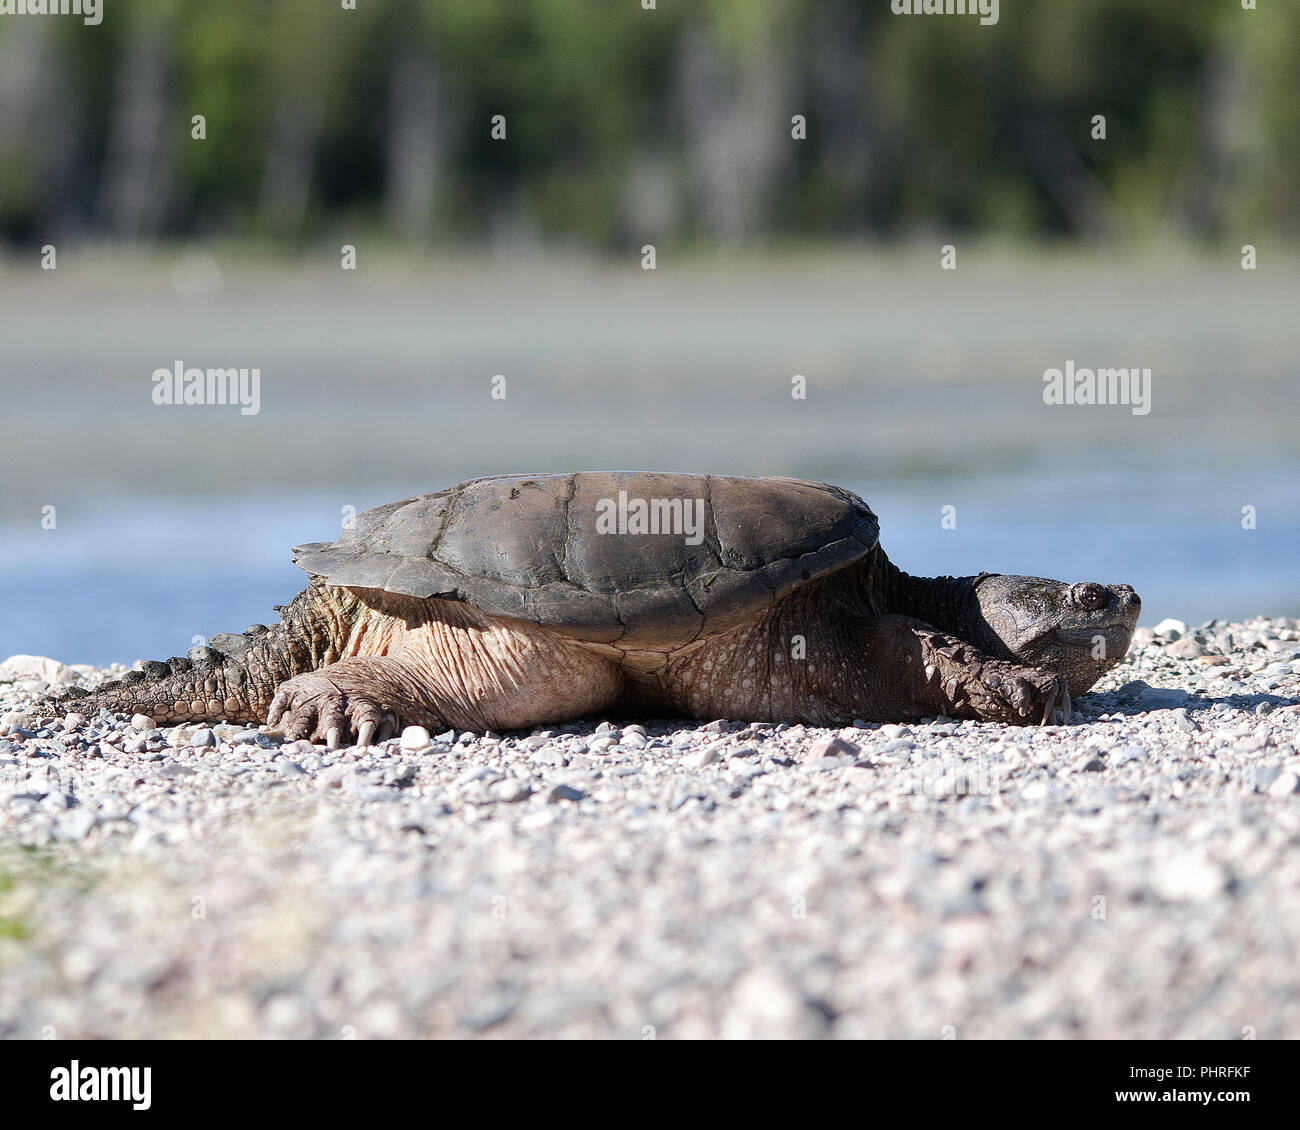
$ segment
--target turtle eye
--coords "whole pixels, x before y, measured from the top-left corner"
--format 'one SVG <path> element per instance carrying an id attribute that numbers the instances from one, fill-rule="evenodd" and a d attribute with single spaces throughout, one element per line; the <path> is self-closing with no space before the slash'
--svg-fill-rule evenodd
<path id="1" fill-rule="evenodd" d="M 1075 602 L 1085 609 L 1093 610 L 1106 606 L 1108 595 L 1106 589 L 1098 583 L 1086 582 L 1074 586 L 1073 595 Z"/>

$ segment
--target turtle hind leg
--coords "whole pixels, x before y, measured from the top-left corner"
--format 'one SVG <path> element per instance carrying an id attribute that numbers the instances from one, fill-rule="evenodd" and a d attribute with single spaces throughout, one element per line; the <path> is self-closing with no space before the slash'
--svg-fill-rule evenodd
<path id="1" fill-rule="evenodd" d="M 429 601 L 425 621 L 411 624 L 386 655 L 356 655 L 283 682 L 272 703 L 268 723 L 281 726 L 288 736 L 338 744 L 354 735 L 361 745 L 411 725 L 476 731 L 521 729 L 595 713 L 616 703 L 624 689 L 623 673 L 614 661 L 545 629 L 490 617 L 469 605 L 434 599 Z"/>

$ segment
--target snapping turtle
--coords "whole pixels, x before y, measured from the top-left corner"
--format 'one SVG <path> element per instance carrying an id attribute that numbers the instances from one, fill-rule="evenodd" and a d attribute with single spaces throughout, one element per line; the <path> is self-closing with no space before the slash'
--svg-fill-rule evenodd
<path id="1" fill-rule="evenodd" d="M 368 744 L 409 724 L 475 730 L 523 728 L 605 711 L 833 724 L 859 719 L 898 721 L 940 715 L 1024 724 L 1053 721 L 1058 706 L 1069 721 L 1070 697 L 1086 690 L 1126 654 L 1141 603 L 1132 588 L 1004 575 L 922 578 L 901 572 L 878 545 L 878 519 L 858 496 L 832 485 L 793 479 L 612 472 L 496 476 L 369 509 L 335 542 L 299 546 L 294 559 L 312 578 L 274 625 L 216 637 L 186 657 L 151 663 L 83 697 L 77 708 L 142 711 L 165 723 L 201 720 L 267 721 L 294 737 Z"/>

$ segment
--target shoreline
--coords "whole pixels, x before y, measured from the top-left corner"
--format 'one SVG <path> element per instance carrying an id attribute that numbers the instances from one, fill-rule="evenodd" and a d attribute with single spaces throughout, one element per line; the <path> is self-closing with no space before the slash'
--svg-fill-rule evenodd
<path id="1" fill-rule="evenodd" d="M 326 749 L 243 726 L 189 725 L 152 732 L 96 719 L 17 730 L 13 714 L 50 678 L 91 683 L 105 670 L 0 663 L 0 1036 L 31 1037 L 52 1023 L 61 1037 L 334 1036 L 347 1024 L 362 1036 L 690 1036 L 936 1037 L 951 1024 L 959 1037 L 1236 1038 L 1249 1026 L 1263 1039 L 1300 1036 L 1300 901 L 1300 620 L 1261 620 L 1139 631 L 1128 659 L 1076 702 L 1076 723 L 1037 729 L 945 720 L 826 729 L 731 722 L 579 723 L 504 735 L 438 734 L 427 748 Z"/>

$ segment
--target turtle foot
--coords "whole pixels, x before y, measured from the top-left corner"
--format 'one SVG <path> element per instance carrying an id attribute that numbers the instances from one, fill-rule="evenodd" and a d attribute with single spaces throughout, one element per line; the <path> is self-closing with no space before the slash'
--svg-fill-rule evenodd
<path id="1" fill-rule="evenodd" d="M 1060 710 L 1065 723 L 1069 723 L 1072 716 L 1072 705 L 1065 677 L 1044 669 L 1023 667 L 999 662 L 985 664 L 969 688 L 969 706 L 979 720 L 1043 726 L 1056 724 L 1056 712 Z"/>
<path id="2" fill-rule="evenodd" d="M 396 709 L 362 687 L 344 673 L 327 670 L 297 676 L 281 684 L 270 706 L 267 722 L 272 726 L 281 725 L 288 739 L 305 739 L 326 744 L 332 750 L 355 737 L 355 744 L 366 746 L 401 733 L 402 719 Z"/>

